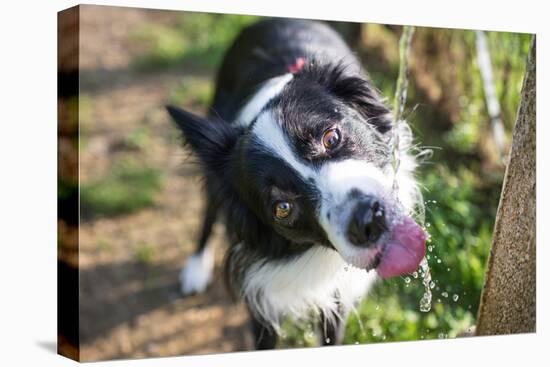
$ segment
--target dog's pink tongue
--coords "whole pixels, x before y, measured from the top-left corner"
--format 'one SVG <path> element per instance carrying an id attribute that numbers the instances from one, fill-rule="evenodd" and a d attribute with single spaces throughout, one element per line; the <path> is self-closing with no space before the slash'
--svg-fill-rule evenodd
<path id="1" fill-rule="evenodd" d="M 386 244 L 386 248 L 377 269 L 378 274 L 383 278 L 387 278 L 413 272 L 417 269 L 421 261 L 425 254 L 425 242 L 427 237 L 426 233 L 415 221 L 407 217 L 400 223 L 395 225 L 391 233 L 390 241 Z"/>

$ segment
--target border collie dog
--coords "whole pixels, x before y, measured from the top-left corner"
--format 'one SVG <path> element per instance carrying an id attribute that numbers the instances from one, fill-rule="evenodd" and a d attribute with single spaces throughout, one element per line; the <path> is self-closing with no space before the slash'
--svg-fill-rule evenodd
<path id="1" fill-rule="evenodd" d="M 416 270 L 425 252 L 425 231 L 410 217 L 422 201 L 413 174 L 416 159 L 409 153 L 412 137 L 406 122 L 394 122 L 390 111 L 348 47 L 336 32 L 323 23 L 302 20 L 272 19 L 259 22 L 244 29 L 227 52 L 218 75 L 214 100 L 208 116 L 204 119 L 171 105 L 166 108 L 203 168 L 207 194 L 207 204 L 202 231 L 196 252 L 186 260 L 180 276 L 181 290 L 185 295 L 204 291 L 211 280 L 213 268 L 213 249 L 207 242 L 213 223 L 222 215 L 230 242 L 225 259 L 225 279 L 232 292 L 247 303 L 257 349 L 275 348 L 281 318 L 306 319 L 317 315 L 323 326 L 322 344 L 335 344 L 341 341 L 345 316 L 364 295 L 375 279 L 392 277 Z M 394 168 L 397 154 L 399 170 Z"/>

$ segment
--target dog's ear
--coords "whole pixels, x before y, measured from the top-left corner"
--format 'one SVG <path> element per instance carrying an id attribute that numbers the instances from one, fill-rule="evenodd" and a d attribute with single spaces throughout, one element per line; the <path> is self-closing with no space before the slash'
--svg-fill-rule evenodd
<path id="1" fill-rule="evenodd" d="M 333 93 L 346 103 L 354 108 L 372 125 L 381 133 L 385 133 L 392 129 L 393 119 L 391 112 L 374 86 L 367 80 L 361 77 L 353 76 L 347 76 L 339 70 L 335 70 L 332 82 L 330 85 L 331 92 Z"/>
<path id="2" fill-rule="evenodd" d="M 237 139 L 237 131 L 227 122 L 220 119 L 212 119 L 202 118 L 191 113 L 174 106 L 165 106 L 168 112 L 183 135 L 184 142 L 190 146 L 207 170 L 219 174 L 229 160 L 234 146 Z"/>
<path id="3" fill-rule="evenodd" d="M 372 86 L 370 82 L 359 77 L 352 76 L 337 80 L 332 86 L 332 92 L 340 98 L 346 103 L 354 108 L 372 125 L 381 133 L 385 133 L 392 129 L 393 119 L 391 112 L 384 103 L 382 98 L 376 89 Z"/>

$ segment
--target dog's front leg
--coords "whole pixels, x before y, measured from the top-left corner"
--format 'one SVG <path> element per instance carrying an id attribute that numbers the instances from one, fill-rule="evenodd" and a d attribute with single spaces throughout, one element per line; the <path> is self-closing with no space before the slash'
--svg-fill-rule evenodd
<path id="1" fill-rule="evenodd" d="M 324 312 L 320 312 L 321 346 L 331 345 L 341 345 L 344 337 L 345 327 L 345 322 L 347 313 L 340 310 L 338 310 L 339 315 L 332 315 L 333 317 L 329 318 Z"/>
<path id="2" fill-rule="evenodd" d="M 258 350 L 274 349 L 276 345 L 278 337 L 275 331 L 271 327 L 267 326 L 258 320 L 249 309 L 249 311 L 253 335 L 254 339 L 255 348 Z"/>

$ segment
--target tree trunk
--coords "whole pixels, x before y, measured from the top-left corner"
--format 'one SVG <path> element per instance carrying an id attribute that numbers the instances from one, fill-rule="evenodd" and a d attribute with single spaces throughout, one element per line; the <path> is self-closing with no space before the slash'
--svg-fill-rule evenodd
<path id="1" fill-rule="evenodd" d="M 476 335 L 489 335 L 534 332 L 536 324 L 536 56 L 535 36 L 532 37 L 526 71 L 521 94 L 521 100 L 514 129 L 510 154 L 496 219 L 492 242 L 478 316 L 476 331 Z"/>

